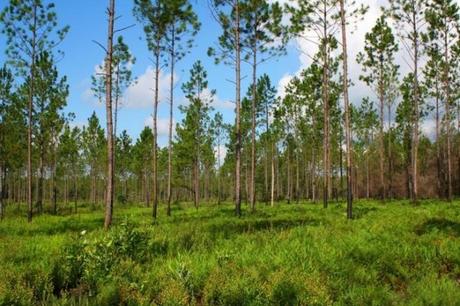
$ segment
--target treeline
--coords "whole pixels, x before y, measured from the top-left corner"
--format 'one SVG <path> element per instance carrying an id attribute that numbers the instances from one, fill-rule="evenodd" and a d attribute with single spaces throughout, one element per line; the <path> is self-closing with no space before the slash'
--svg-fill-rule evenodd
<path id="1" fill-rule="evenodd" d="M 352 217 L 352 198 L 408 198 L 415 202 L 420 198 L 439 197 L 449 201 L 460 192 L 460 84 L 457 76 L 460 68 L 459 7 L 453 0 L 389 0 L 380 17 L 365 36 L 365 46 L 356 59 L 348 59 L 347 27 L 359 26 L 368 7 L 341 0 L 293 1 L 284 6 L 264 0 L 210 0 L 210 12 L 222 29 L 215 49 L 210 48 L 208 55 L 218 63 L 229 65 L 235 71 L 235 124 L 224 123 L 222 114 L 213 110 L 214 89 L 208 88 L 208 76 L 200 60 L 191 67 L 189 80 L 181 86 L 188 103 L 180 108 L 184 119 L 178 123 L 173 137 L 174 73 L 171 73 L 169 142 L 167 147 L 159 148 L 157 144 L 158 76 L 163 69 L 173 72 L 176 63 L 186 57 L 201 23 L 188 0 L 135 0 L 133 13 L 143 27 L 148 48 L 155 63 L 153 128 L 146 127 L 135 140 L 125 131 L 117 132 L 118 110 L 124 92 L 135 80 L 130 70 L 135 58 L 119 34 L 124 28 L 118 28 L 114 0 L 109 0 L 107 45 L 98 44 L 106 53 L 104 64 L 93 78 L 93 92 L 107 107 L 107 125 L 105 130 L 94 113 L 83 128 L 72 126 L 73 115 L 64 113 L 69 90 L 66 78 L 56 69 L 56 58 L 63 53 L 57 48 L 70 28 L 59 26 L 53 3 L 37 0 L 11 1 L 1 13 L 0 25 L 7 40 L 6 53 L 8 60 L 0 71 L 0 215 L 4 215 L 4 207 L 28 203 L 29 222 L 34 212 L 42 213 L 45 201 L 50 204 L 52 214 L 64 209 L 78 211 L 79 202 L 95 206 L 105 204 L 106 227 L 110 226 L 114 200 L 117 204 L 142 202 L 152 207 L 156 219 L 159 202 L 166 203 L 168 216 L 175 202 L 192 201 L 197 208 L 201 202 L 235 201 L 236 215 L 241 215 L 241 201 L 247 202 L 251 210 L 255 210 L 257 201 L 272 205 L 279 201 L 297 202 L 304 200 L 321 201 L 325 207 L 332 201 L 347 199 L 348 217 Z M 259 64 L 285 55 L 287 43 L 293 39 L 305 40 L 312 44 L 312 53 L 304 54 L 313 62 L 289 82 L 282 97 L 278 94 L 268 75 L 259 73 Z M 348 91 L 354 92 L 356 82 L 364 82 L 374 94 L 359 101 L 349 101 Z M 242 95 L 241 64 L 251 67 L 252 80 L 246 95 Z M 349 80 L 348 63 L 355 62 L 363 68 L 359 80 Z M 434 121 L 433 134 L 422 133 L 422 123 Z M 398 62 L 410 67 L 404 76 Z"/>

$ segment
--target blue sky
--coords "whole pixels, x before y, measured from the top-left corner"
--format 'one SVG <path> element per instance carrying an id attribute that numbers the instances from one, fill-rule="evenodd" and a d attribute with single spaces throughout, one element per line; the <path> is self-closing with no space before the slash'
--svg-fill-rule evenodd
<path id="1" fill-rule="evenodd" d="M 104 51 L 91 40 L 96 40 L 105 45 L 107 31 L 106 0 L 54 0 L 58 15 L 60 25 L 70 25 L 70 31 L 60 48 L 65 52 L 65 56 L 58 64 L 60 73 L 67 76 L 70 87 L 70 94 L 66 111 L 76 113 L 75 125 L 82 126 L 94 110 L 97 114 L 105 127 L 105 108 L 92 95 L 90 88 L 90 79 L 97 65 L 101 64 L 104 56 Z M 132 13 L 133 0 L 118 0 L 116 5 L 117 15 L 122 17 L 117 20 L 116 28 L 120 28 L 133 24 L 137 25 L 121 33 L 137 60 L 133 68 L 133 74 L 138 77 L 138 83 L 127 90 L 124 99 L 124 105 L 119 114 L 118 131 L 126 130 L 134 139 L 151 119 L 153 99 L 153 75 L 151 55 L 147 49 L 142 28 L 137 22 Z M 213 60 L 207 56 L 207 49 L 215 44 L 220 33 L 219 26 L 210 13 L 207 0 L 191 0 L 202 24 L 201 30 L 195 38 L 195 45 L 184 59 L 178 63 L 174 73 L 176 77 L 174 123 L 180 122 L 182 116 L 177 108 L 178 104 L 185 102 L 180 85 L 189 78 L 189 70 L 195 61 L 201 60 L 208 72 L 209 88 L 218 90 L 214 105 L 215 110 L 222 112 L 227 123 L 233 121 L 234 115 L 234 85 L 227 80 L 234 80 L 233 68 L 223 65 L 215 65 Z M 355 84 L 350 90 L 350 99 L 353 104 L 359 104 L 364 96 L 368 96 L 375 101 L 375 94 L 358 79 L 362 69 L 356 62 L 356 54 L 364 48 L 364 34 L 370 30 L 381 13 L 380 7 L 388 4 L 387 0 L 360 0 L 356 1 L 370 6 L 369 11 L 356 28 L 348 27 L 350 77 Z M 280 58 L 265 63 L 258 68 L 259 75 L 266 72 L 280 92 L 291 78 L 311 63 L 311 58 L 305 54 L 314 55 L 317 47 L 299 38 L 292 41 L 288 47 L 288 54 Z M 169 88 L 169 70 L 165 69 L 160 79 L 162 97 L 159 112 L 159 143 L 161 147 L 166 144 L 169 106 L 166 98 Z M 410 70 L 407 64 L 408 56 L 400 47 L 400 54 L 395 58 L 401 67 L 401 77 Z M 246 93 L 251 77 L 250 66 L 243 64 L 243 82 L 242 95 Z M 434 126 L 434 119 L 428 116 L 422 124 L 422 131 L 426 134 L 432 134 Z M 0 64 L 5 61 L 4 51 L 0 49 Z M 5 45 L 5 38 L 0 35 L 0 48 Z M 8 0 L 0 0 L 0 10 L 4 7 Z M 291 0 L 269 0 L 285 3 Z"/>
<path id="2" fill-rule="evenodd" d="M 105 108 L 92 95 L 90 91 L 90 78 L 98 64 L 102 63 L 105 52 L 91 40 L 100 41 L 104 46 L 107 30 L 107 23 L 106 12 L 107 1 L 101 0 L 55 0 L 60 25 L 70 25 L 70 31 L 60 48 L 65 52 L 65 56 L 58 64 L 60 73 L 67 76 L 70 87 L 70 94 L 66 111 L 75 113 L 76 117 L 74 124 L 83 125 L 95 110 L 103 125 L 105 125 Z M 138 84 L 129 89 L 126 95 L 124 103 L 119 115 L 119 131 L 126 129 L 132 137 L 136 138 L 151 116 L 152 110 L 152 91 L 153 83 L 151 65 L 151 55 L 147 49 L 142 28 L 137 22 L 132 13 L 133 1 L 127 0 L 119 0 L 116 4 L 117 16 L 122 16 L 117 20 L 116 28 L 121 28 L 133 24 L 137 25 L 121 33 L 137 60 L 133 68 L 133 74 L 139 78 Z M 213 60 L 207 56 L 207 49 L 215 44 L 220 31 L 208 8 L 207 0 L 199 0 L 192 2 L 202 24 L 201 30 L 195 38 L 195 46 L 187 56 L 178 64 L 175 73 L 177 81 L 175 89 L 175 122 L 180 122 L 182 117 L 176 105 L 184 102 L 181 86 L 182 82 L 187 81 L 189 74 L 189 70 L 195 61 L 201 60 L 208 72 L 209 88 L 218 90 L 214 109 L 223 113 L 226 121 L 231 122 L 234 117 L 233 105 L 230 101 L 234 100 L 234 85 L 226 80 L 234 80 L 234 74 L 232 68 L 224 65 L 215 65 Z M 286 74 L 293 74 L 298 70 L 299 61 L 295 51 L 292 47 L 289 55 L 266 63 L 259 68 L 259 72 L 269 74 L 274 85 Z M 160 104 L 159 121 L 160 145 L 164 145 L 166 141 L 166 128 L 168 121 L 168 102 L 164 99 Z M 161 78 L 162 92 L 166 94 L 169 89 L 169 75 L 170 71 L 166 68 Z M 248 75 L 243 81 L 243 95 L 247 90 L 250 79 L 250 71 L 248 66 L 243 64 L 243 76 Z M 0 57 L 0 63 L 6 60 L 2 49 Z M 0 37 L 1 46 L 5 45 L 5 37 Z M 1 0 L 0 8 L 4 7 L 6 1 Z"/>

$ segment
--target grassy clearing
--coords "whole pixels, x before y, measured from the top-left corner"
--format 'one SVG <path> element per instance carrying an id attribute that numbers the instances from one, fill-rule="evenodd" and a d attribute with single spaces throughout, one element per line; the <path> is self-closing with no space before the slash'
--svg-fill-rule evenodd
<path id="1" fill-rule="evenodd" d="M 256 214 L 245 214 L 239 219 L 234 217 L 232 205 L 206 206 L 196 210 L 185 205 L 176 207 L 171 218 L 161 216 L 156 225 L 151 224 L 150 209 L 133 206 L 116 209 L 115 227 L 108 233 L 102 232 L 103 217 L 100 211 L 82 211 L 79 215 L 59 216 L 41 215 L 28 225 L 24 217 L 10 217 L 0 223 L 0 305 L 22 304 L 147 305 L 153 304 L 168 305 L 374 305 L 460 305 L 460 202 L 449 204 L 433 201 L 426 201 L 415 207 L 406 202 L 378 203 L 369 201 L 356 203 L 355 220 L 346 221 L 344 204 L 334 205 L 327 209 L 310 203 L 282 205 L 273 208 L 260 205 Z"/>

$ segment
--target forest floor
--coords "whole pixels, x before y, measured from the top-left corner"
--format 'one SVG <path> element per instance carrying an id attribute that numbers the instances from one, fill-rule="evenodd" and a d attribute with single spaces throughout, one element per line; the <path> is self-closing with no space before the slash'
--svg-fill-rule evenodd
<path id="1" fill-rule="evenodd" d="M 160 218 L 152 226 L 150 209 L 135 205 L 115 207 L 114 227 L 107 233 L 102 230 L 104 212 L 83 207 L 79 213 L 58 216 L 40 215 L 29 225 L 24 215 L 11 216 L 16 208 L 10 207 L 6 217 L 0 224 L 0 305 L 22 304 L 145 305 L 329 305 L 333 304 L 362 305 L 460 305 L 460 202 L 423 201 L 415 207 L 406 201 L 395 201 L 384 204 L 373 201 L 357 201 L 354 211 L 355 220 L 346 221 L 345 204 L 331 204 L 327 210 L 317 203 L 282 204 L 272 208 L 259 203 L 256 214 L 245 212 L 241 218 L 235 218 L 232 205 L 204 205 L 197 210 L 187 205 L 175 205 L 171 217 L 165 217 L 164 206 L 160 207 Z"/>

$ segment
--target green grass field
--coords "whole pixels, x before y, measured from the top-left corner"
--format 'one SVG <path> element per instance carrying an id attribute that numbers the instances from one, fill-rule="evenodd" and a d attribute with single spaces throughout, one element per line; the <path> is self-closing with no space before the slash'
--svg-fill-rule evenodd
<path id="1" fill-rule="evenodd" d="M 0 305 L 7 305 L 69 305 L 266 305 L 460 305 L 460 203 L 426 201 L 417 206 L 404 202 L 379 203 L 375 202 L 357 202 L 355 208 L 355 220 L 346 221 L 344 204 L 332 204 L 328 209 L 309 203 L 282 205 L 272 208 L 260 204 L 255 214 L 246 213 L 240 218 L 233 217 L 232 205 L 204 206 L 197 210 L 186 205 L 174 207 L 172 218 L 165 217 L 163 207 L 157 224 L 151 225 L 151 209 L 133 206 L 115 208 L 114 228 L 107 233 L 102 230 L 103 212 L 82 209 L 78 215 L 57 216 L 39 215 L 30 225 L 23 216 L 8 216 L 0 224 Z"/>

